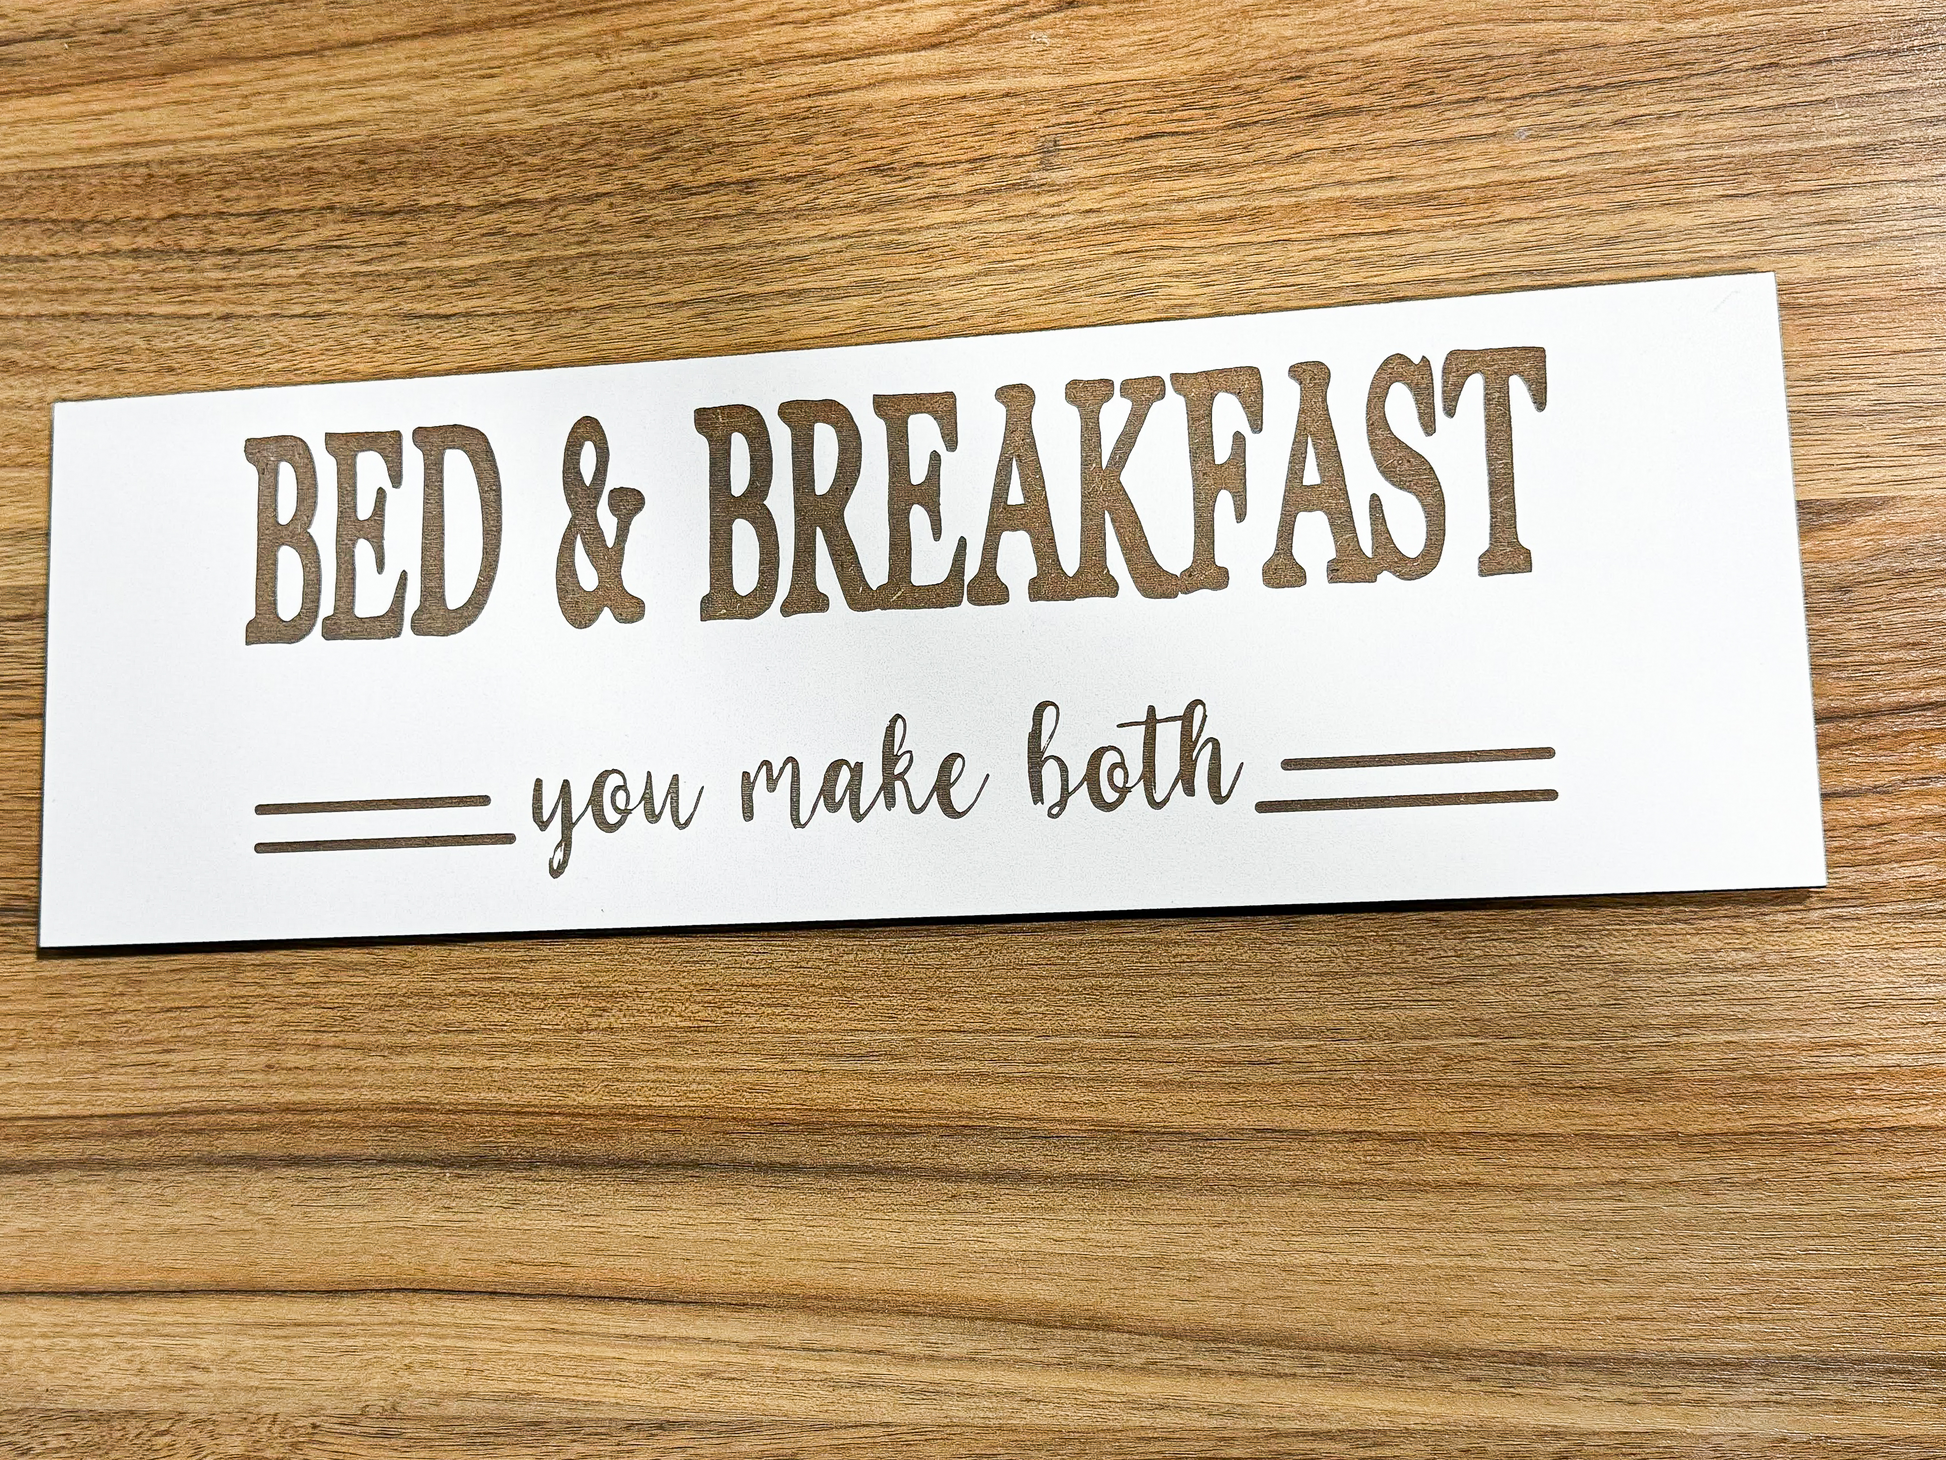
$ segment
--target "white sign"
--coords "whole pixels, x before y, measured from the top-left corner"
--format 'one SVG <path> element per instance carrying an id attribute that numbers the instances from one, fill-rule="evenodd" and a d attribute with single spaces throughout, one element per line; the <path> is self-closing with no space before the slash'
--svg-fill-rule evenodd
<path id="1" fill-rule="evenodd" d="M 44 946 L 1037 913 L 1822 885 L 1825 870 L 1775 280 L 1749 275 L 1019 335 L 559 370 L 58 404 L 55 408 L 40 938 Z"/>

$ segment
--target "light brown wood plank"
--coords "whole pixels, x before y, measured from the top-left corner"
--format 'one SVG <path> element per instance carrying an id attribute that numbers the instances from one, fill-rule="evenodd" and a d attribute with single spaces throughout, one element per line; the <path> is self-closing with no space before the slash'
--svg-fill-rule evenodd
<path id="1" fill-rule="evenodd" d="M 256 1412 L 287 1413 L 308 1403 L 318 1374 L 330 1374 L 347 1407 L 398 1416 L 409 1435 L 432 1419 L 624 1418 L 772 1428 L 782 1419 L 936 1432 L 940 1413 L 952 1413 L 1005 1450 L 1011 1429 L 1065 1432 L 1072 1441 L 1100 1431 L 1165 1430 L 1195 1454 L 1200 1433 L 1342 1431 L 1480 1426 L 1488 1434 L 1594 1432 L 1619 1419 L 1623 1437 L 1697 1435 L 1758 1444 L 1795 1438 L 1807 1422 L 1839 1439 L 1879 1445 L 1936 1434 L 1938 1361 L 1879 1358 L 1622 1364 L 1596 1357 L 1460 1352 L 1412 1358 L 1145 1335 L 931 1320 L 916 1337 L 910 1320 L 761 1308 L 436 1294 L 350 1294 L 0 1299 L 17 1379 L 55 1406 L 88 1409 L 115 1403 L 187 1414 L 232 1412 L 240 1397 Z"/>
<path id="2" fill-rule="evenodd" d="M 566 1166 L 526 1162 L 109 1160 L 81 1170 L 39 1165 L 0 1175 L 0 1287 L 19 1292 L 460 1292 L 582 1296 L 949 1318 L 1338 1350 L 1428 1352 L 1453 1347 L 1629 1356 L 1906 1355 L 1937 1360 L 1942 1326 L 1912 1316 L 1946 1309 L 1946 1279 L 1920 1256 L 1946 1239 L 1946 1172 L 1937 1128 L 1828 1136 L 1586 1138 L 1098 1135 L 1030 1129 L 894 1135 L 815 1129 L 738 1131 L 658 1159 L 607 1159 Z M 1604 1169 L 1565 1176 L 1562 1155 L 1593 1153 Z"/>

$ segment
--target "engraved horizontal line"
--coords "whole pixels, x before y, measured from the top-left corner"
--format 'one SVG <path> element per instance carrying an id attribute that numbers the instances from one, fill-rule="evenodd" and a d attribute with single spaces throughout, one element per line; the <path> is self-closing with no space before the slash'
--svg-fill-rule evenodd
<path id="1" fill-rule="evenodd" d="M 1556 753 L 1554 747 L 1542 747 L 1391 753 L 1386 754 L 1287 758 L 1282 761 L 1282 768 L 1288 771 L 1369 768 L 1542 760 L 1553 759 Z"/>
<path id="2" fill-rule="evenodd" d="M 349 838 L 256 843 L 254 850 L 260 854 L 485 846 L 512 845 L 516 839 L 512 832 L 451 835 Z"/>
<path id="3" fill-rule="evenodd" d="M 425 810 L 485 807 L 492 803 L 489 795 L 463 795 L 364 799 L 354 800 L 261 803 L 255 806 L 255 812 L 258 816 L 417 809 Z"/>
<path id="4" fill-rule="evenodd" d="M 1257 801 L 1255 811 L 1263 814 L 1375 809 L 1422 808 L 1518 803 L 1551 802 L 1558 799 L 1558 789 L 1546 788 L 1506 791 L 1421 794 L 1414 795 L 1370 796 Z"/>

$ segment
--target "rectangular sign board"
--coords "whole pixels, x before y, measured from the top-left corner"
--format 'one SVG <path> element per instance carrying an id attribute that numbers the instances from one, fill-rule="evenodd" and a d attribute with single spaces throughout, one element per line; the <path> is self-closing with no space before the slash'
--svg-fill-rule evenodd
<path id="1" fill-rule="evenodd" d="M 40 942 L 58 946 L 1160 909 L 1822 885 L 1826 876 L 1775 280 L 1746 275 L 1040 333 L 526 372 L 58 404 L 53 449 Z"/>

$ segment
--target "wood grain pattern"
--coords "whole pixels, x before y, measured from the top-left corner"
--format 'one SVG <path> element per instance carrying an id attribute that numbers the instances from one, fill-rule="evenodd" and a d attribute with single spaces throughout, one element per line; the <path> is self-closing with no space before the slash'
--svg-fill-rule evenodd
<path id="1" fill-rule="evenodd" d="M 18 0 L 0 17 L 0 1455 L 784 1455 L 1296 1457 L 1931 1456 L 1946 1452 L 1946 440 L 1938 398 L 1946 367 L 1946 27 L 1927 5 L 1361 2 L 1264 13 L 1047 2 L 882 6 L 110 0 L 90 7 Z M 49 404 L 56 398 L 638 359 L 1194 315 L 1755 268 L 1780 273 L 1832 874 L 1828 891 L 1188 917 L 37 957 L 34 946 Z"/>

